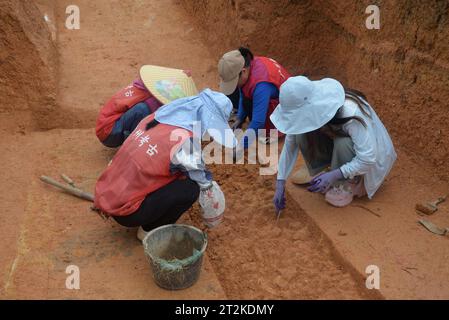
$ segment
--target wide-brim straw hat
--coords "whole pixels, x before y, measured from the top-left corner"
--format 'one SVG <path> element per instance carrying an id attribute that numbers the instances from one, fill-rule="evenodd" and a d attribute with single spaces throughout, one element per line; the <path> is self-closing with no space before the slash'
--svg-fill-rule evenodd
<path id="1" fill-rule="evenodd" d="M 177 99 L 197 95 L 198 91 L 192 77 L 186 74 L 185 70 L 149 65 L 143 65 L 140 70 L 140 76 L 145 86 L 155 98 L 165 105 Z"/>

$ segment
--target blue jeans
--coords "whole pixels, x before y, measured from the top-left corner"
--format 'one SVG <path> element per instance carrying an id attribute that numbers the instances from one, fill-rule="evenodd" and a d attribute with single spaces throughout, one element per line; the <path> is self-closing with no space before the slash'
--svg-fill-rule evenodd
<path id="1" fill-rule="evenodd" d="M 113 148 L 121 146 L 126 139 L 134 130 L 143 118 L 147 117 L 150 113 L 150 110 L 145 102 L 142 102 L 135 105 L 123 114 L 116 122 L 109 136 L 102 142 L 105 146 Z"/>

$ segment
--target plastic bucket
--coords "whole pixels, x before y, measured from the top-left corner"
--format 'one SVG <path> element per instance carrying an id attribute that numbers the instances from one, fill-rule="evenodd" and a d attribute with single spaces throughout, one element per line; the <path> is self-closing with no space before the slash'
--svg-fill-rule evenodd
<path id="1" fill-rule="evenodd" d="M 170 224 L 154 229 L 147 234 L 143 241 L 144 251 L 150 263 L 153 275 L 153 278 L 157 285 L 165 289 L 172 290 L 184 289 L 190 287 L 198 280 L 201 270 L 203 256 L 207 246 L 207 235 L 199 229 L 192 226 L 177 224 Z"/>

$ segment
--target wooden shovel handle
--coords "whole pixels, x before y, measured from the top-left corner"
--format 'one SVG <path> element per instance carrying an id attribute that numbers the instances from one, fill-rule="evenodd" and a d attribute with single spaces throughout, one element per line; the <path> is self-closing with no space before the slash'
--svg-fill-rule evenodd
<path id="1" fill-rule="evenodd" d="M 61 189 L 70 194 L 79 198 L 89 201 L 94 202 L 94 198 L 93 194 L 89 193 L 77 188 L 66 185 L 63 184 L 56 181 L 49 177 L 45 176 L 40 176 L 40 180 L 46 183 L 54 186 Z"/>
<path id="2" fill-rule="evenodd" d="M 61 174 L 61 178 L 71 186 L 75 188 L 76 188 L 74 181 L 69 177 L 67 175 L 63 174 Z"/>

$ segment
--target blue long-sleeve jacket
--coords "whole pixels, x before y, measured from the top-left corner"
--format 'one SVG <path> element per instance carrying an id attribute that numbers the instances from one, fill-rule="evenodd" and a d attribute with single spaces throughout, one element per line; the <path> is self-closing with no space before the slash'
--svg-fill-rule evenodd
<path id="1" fill-rule="evenodd" d="M 251 121 L 247 129 L 248 130 L 254 130 L 257 137 L 257 129 L 264 129 L 269 105 L 271 99 L 277 99 L 279 96 L 279 91 L 274 84 L 266 82 L 262 82 L 257 84 L 254 90 L 252 100 L 252 114 Z M 248 115 L 243 107 L 243 95 L 241 91 L 238 112 L 238 118 L 242 121 L 244 121 Z M 241 143 L 244 143 L 244 149 L 248 148 L 248 146 L 252 144 L 251 137 L 247 137 L 245 134 L 242 138 Z"/>

